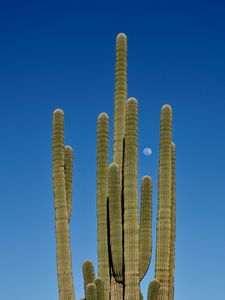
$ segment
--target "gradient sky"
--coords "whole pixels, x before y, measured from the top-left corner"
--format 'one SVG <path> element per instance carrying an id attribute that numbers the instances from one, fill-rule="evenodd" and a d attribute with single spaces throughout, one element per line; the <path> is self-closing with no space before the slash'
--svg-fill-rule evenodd
<path id="1" fill-rule="evenodd" d="M 73 146 L 75 154 L 73 212 L 71 226 L 74 280 L 77 300 L 83 296 L 83 281 L 81 267 L 84 259 L 92 259 L 97 270 L 96 219 L 96 176 L 96 121 L 99 113 L 106 110 L 110 117 L 110 142 L 112 146 L 115 49 L 115 38 L 120 31 L 128 35 L 128 95 L 136 97 L 139 102 L 139 179 L 149 173 L 153 178 L 154 190 L 153 255 L 155 251 L 155 222 L 157 199 L 157 171 L 159 146 L 159 118 L 161 106 L 169 102 L 173 108 L 173 136 L 177 149 L 177 227 L 175 293 L 175 300 L 224 300 L 222 291 L 225 281 L 225 216 L 225 24 L 225 4 L 221 1 L 115 1 L 26 1 L 0 0 L 0 134 L 1 138 L 0 173 L 0 293 L 3 300 L 40 300 L 58 299 L 55 244 L 54 209 L 52 186 L 51 139 L 52 110 L 59 107 L 65 111 L 65 143 Z M 150 269 L 142 284 L 142 291 L 146 298 L 148 281 L 154 276 L 154 255 Z M 146 146 L 152 148 L 152 155 L 147 158 L 142 152 Z"/>

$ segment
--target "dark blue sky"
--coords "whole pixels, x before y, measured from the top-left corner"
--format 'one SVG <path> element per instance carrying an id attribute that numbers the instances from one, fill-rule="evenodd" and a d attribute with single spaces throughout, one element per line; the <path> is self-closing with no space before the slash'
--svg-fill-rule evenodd
<path id="1" fill-rule="evenodd" d="M 51 123 L 52 111 L 59 107 L 65 111 L 65 142 L 73 146 L 75 155 L 73 212 L 71 227 L 74 277 L 77 300 L 83 295 L 83 282 L 81 270 L 82 260 L 92 258 L 97 269 L 95 192 L 96 156 L 96 121 L 99 113 L 105 111 L 109 113 L 112 139 L 115 47 L 116 34 L 124 31 L 128 37 L 128 95 L 136 97 L 139 102 L 139 178 L 146 174 L 152 175 L 154 187 L 154 250 L 155 246 L 155 223 L 157 196 L 157 177 L 160 107 L 169 102 L 173 108 L 173 135 L 177 148 L 177 235 L 175 289 L 175 300 L 203 299 L 223 300 L 222 290 L 225 280 L 225 240 L 224 236 L 225 222 L 225 59 L 225 4 L 221 1 L 92 1 L 22 1 L 0 0 L 0 108 L 1 164 L 0 211 L 0 283 L 1 297 L 5 300 L 46 300 L 58 298 L 56 270 L 54 214 L 51 171 Z M 153 276 L 154 256 L 149 272 L 141 287 L 146 298 L 146 285 Z M 150 157 L 146 157 L 141 153 L 147 145 L 154 151 Z"/>

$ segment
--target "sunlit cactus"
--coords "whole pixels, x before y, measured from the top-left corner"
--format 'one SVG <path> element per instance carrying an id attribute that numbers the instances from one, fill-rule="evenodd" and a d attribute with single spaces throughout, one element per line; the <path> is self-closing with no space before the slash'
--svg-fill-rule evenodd
<path id="1" fill-rule="evenodd" d="M 97 300 L 105 300 L 104 284 L 104 281 L 100 278 L 96 278 L 94 282 L 96 286 Z"/>
<path id="2" fill-rule="evenodd" d="M 172 180 L 171 182 L 172 174 L 171 145 L 172 141 L 172 111 L 170 105 L 164 105 L 161 111 L 160 134 L 160 151 L 159 166 L 158 189 L 158 205 L 157 228 L 156 260 L 155 267 L 155 276 L 160 282 L 160 288 L 159 293 L 158 300 L 168 300 L 169 288 L 169 273 L 170 251 L 171 227 L 171 200 L 172 192 L 171 194 Z"/>
<path id="3" fill-rule="evenodd" d="M 154 279 L 155 280 L 150 281 L 148 288 L 148 291 L 147 300 L 158 300 L 159 291 L 160 287 L 160 282 L 158 280 Z"/>
<path id="4" fill-rule="evenodd" d="M 64 148 L 64 114 L 62 110 L 58 109 L 53 112 L 53 127 L 52 144 L 53 166 L 53 187 L 54 195 L 55 217 L 56 239 L 57 268 L 58 278 L 59 300 L 75 300 L 74 287 L 72 269 L 72 265 L 70 241 L 69 222 L 69 218 L 71 210 L 72 180 L 71 176 L 72 172 L 72 149 L 69 147 Z M 65 171 L 65 166 L 67 166 L 67 171 Z"/>
<path id="5" fill-rule="evenodd" d="M 89 283 L 86 287 L 86 300 L 97 300 L 97 291 L 95 283 Z"/>
<path id="6" fill-rule="evenodd" d="M 84 286 L 85 300 L 140 300 L 144 299 L 140 289 L 140 283 L 149 269 L 152 253 L 152 180 L 150 176 L 143 176 L 141 182 L 140 217 L 138 211 L 138 101 L 134 98 L 127 99 L 127 36 L 121 32 L 116 38 L 116 59 L 114 113 L 114 133 L 113 162 L 109 165 L 109 118 L 106 112 L 99 114 L 97 128 L 97 185 L 96 202 L 97 214 L 98 268 L 98 277 L 95 278 L 94 267 L 91 261 L 86 260 L 83 265 Z M 149 283 L 147 300 L 174 300 L 174 279 L 176 224 L 176 183 L 175 160 L 175 145 L 172 141 L 172 108 L 168 105 L 164 105 L 161 110 L 160 129 L 160 144 L 158 188 L 157 237 L 156 245 L 155 278 Z M 70 243 L 70 220 L 72 209 L 72 190 L 73 152 L 70 146 L 64 146 L 64 113 L 58 109 L 53 114 L 53 181 L 55 212 L 58 280 L 59 292 L 59 300 L 75 300 Z"/>
<path id="7" fill-rule="evenodd" d="M 88 284 L 93 283 L 95 283 L 95 276 L 93 263 L 89 260 L 85 260 L 87 261 L 84 261 L 82 268 L 83 272 L 84 284 L 84 288 L 86 299 L 87 297 L 87 288 Z"/>

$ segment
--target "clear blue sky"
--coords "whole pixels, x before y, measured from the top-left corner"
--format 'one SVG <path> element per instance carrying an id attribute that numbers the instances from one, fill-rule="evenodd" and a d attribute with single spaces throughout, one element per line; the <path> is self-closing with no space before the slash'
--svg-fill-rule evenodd
<path id="1" fill-rule="evenodd" d="M 0 284 L 1 298 L 5 300 L 46 300 L 58 298 L 56 267 L 54 214 L 51 167 L 51 116 L 54 109 L 60 107 L 65 111 L 65 142 L 73 146 L 75 154 L 73 211 L 71 227 L 74 278 L 77 300 L 83 295 L 82 260 L 92 258 L 97 269 L 95 192 L 96 178 L 96 121 L 99 113 L 105 111 L 109 113 L 112 139 L 115 49 L 115 37 L 120 32 L 125 32 L 128 37 L 128 94 L 139 99 L 139 179 L 146 174 L 152 175 L 154 186 L 154 247 L 155 243 L 155 221 L 157 197 L 157 176 L 160 108 L 165 102 L 173 105 L 174 125 L 173 137 L 177 147 L 177 226 L 175 300 L 224 300 L 223 288 L 225 281 L 225 239 L 224 235 L 225 223 L 225 39 L 225 5 L 222 0 L 206 1 L 102 1 L 26 1 L 0 0 L 0 112 L 0 134 L 1 138 L 0 173 L 1 182 L 0 189 Z M 146 285 L 153 276 L 154 258 L 149 272 L 141 287 L 146 298 Z M 150 157 L 143 156 L 142 151 L 147 145 L 154 151 Z"/>

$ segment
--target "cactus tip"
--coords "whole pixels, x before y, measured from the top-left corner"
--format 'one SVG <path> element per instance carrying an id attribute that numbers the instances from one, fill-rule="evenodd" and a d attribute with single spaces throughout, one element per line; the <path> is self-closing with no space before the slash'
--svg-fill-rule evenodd
<path id="1" fill-rule="evenodd" d="M 119 165 L 117 163 L 113 162 L 112 162 L 109 167 L 111 169 L 115 168 L 113 169 L 118 168 L 119 168 Z"/>
<path id="2" fill-rule="evenodd" d="M 132 97 L 131 97 L 127 100 L 127 104 L 137 104 L 138 102 L 136 98 Z"/>
<path id="3" fill-rule="evenodd" d="M 117 35 L 117 39 L 127 39 L 127 37 L 125 33 L 120 33 Z"/>
<path id="4" fill-rule="evenodd" d="M 65 148 L 65 150 L 73 152 L 71 151 L 73 150 L 72 147 L 70 145 L 66 145 Z"/>
<path id="5" fill-rule="evenodd" d="M 151 176 L 147 175 L 143 176 L 142 178 L 143 182 L 145 180 L 153 181 L 152 180 Z"/>
<path id="6" fill-rule="evenodd" d="M 172 111 L 172 107 L 168 104 L 166 104 L 162 106 L 162 110 L 165 111 Z"/>
<path id="7" fill-rule="evenodd" d="M 103 112 L 99 114 L 98 119 L 107 119 L 108 120 L 109 118 L 108 114 L 105 112 Z"/>
<path id="8" fill-rule="evenodd" d="M 56 114 L 60 114 L 64 115 L 64 114 L 63 110 L 58 108 L 59 109 L 55 109 L 53 113 L 55 115 Z"/>

